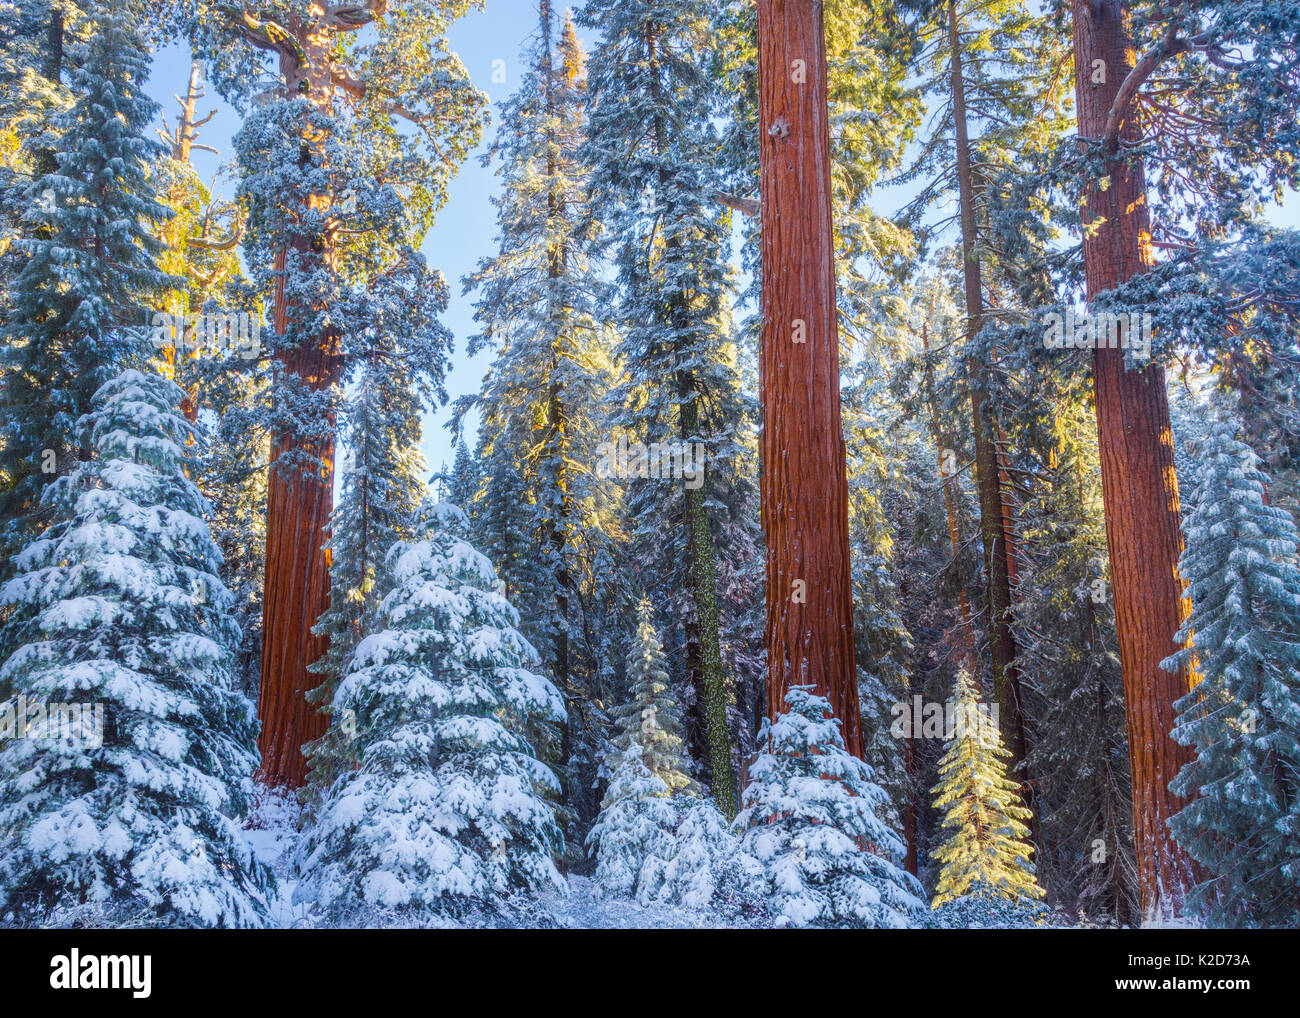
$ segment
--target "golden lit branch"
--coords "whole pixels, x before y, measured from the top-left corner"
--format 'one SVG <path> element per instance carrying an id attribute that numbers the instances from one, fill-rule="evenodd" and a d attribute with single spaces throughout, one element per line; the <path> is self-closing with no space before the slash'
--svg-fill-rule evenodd
<path id="1" fill-rule="evenodd" d="M 366 2 L 337 4 L 326 9 L 321 21 L 321 26 L 337 29 L 341 31 L 354 31 L 371 23 L 377 18 L 385 14 L 388 6 L 388 0 L 366 0 Z"/>

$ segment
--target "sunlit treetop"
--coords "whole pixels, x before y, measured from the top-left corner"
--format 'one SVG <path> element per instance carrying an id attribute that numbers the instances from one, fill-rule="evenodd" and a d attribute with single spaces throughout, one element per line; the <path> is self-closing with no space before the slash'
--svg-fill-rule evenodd
<path id="1" fill-rule="evenodd" d="M 397 189 L 408 242 L 417 244 L 446 200 L 448 182 L 479 140 L 486 120 L 486 97 L 472 85 L 463 63 L 447 46 L 446 33 L 450 24 L 481 3 L 470 0 L 377 0 L 331 4 L 301 0 L 261 0 L 242 4 L 211 0 L 171 0 L 154 14 L 161 31 L 186 34 L 196 52 L 211 56 L 210 81 L 241 112 L 279 100 L 302 98 L 333 116 L 332 135 L 365 156 L 361 171 Z"/>

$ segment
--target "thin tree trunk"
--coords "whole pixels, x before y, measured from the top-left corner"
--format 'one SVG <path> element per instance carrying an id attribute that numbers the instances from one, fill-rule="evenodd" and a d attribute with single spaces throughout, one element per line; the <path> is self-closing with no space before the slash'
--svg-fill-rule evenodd
<path id="1" fill-rule="evenodd" d="M 717 606 L 713 540 L 707 512 L 705 490 L 701 488 L 685 491 L 687 523 L 692 563 L 692 586 L 699 628 L 704 709 L 708 735 L 712 795 L 719 809 L 729 821 L 736 816 L 736 797 L 731 755 L 730 732 L 727 722 L 727 688 L 721 653 Z M 687 441 L 698 431 L 697 402 L 684 404 L 681 410 L 683 441 Z"/>
<path id="2" fill-rule="evenodd" d="M 960 553 L 961 539 L 952 486 L 953 482 L 945 451 L 953 451 L 952 444 L 945 444 L 938 413 L 933 370 L 929 357 L 928 325 L 922 324 L 922 345 L 925 356 L 924 379 L 931 422 L 931 430 L 935 443 L 951 550 L 955 566 Z M 961 628 L 965 652 L 965 664 L 972 675 L 978 674 L 969 598 L 964 580 L 958 571 L 957 582 Z"/>
<path id="3" fill-rule="evenodd" d="M 903 832 L 906 849 L 904 869 L 913 876 L 918 876 L 919 864 L 919 832 L 917 802 L 917 763 L 915 747 L 915 733 L 904 742 L 905 801 L 903 807 Z M 905 690 L 905 700 L 908 711 L 912 711 L 915 678 L 909 668 Z M 905 573 L 899 580 L 899 592 L 904 604 L 908 597 L 907 579 Z M 899 533 L 902 533 L 902 521 L 900 512 Z"/>
<path id="4" fill-rule="evenodd" d="M 722 661 L 717 611 L 713 537 L 705 506 L 706 493 L 701 489 L 685 491 L 685 522 L 691 559 L 690 587 L 695 605 L 699 639 L 703 707 L 707 728 L 713 799 L 720 810 L 729 820 L 736 815 L 735 781 L 732 769 L 730 732 L 726 714 L 727 684 Z M 700 427 L 697 382 L 691 370 L 680 370 L 675 373 L 679 402 L 679 429 L 682 441 L 687 442 L 699 435 Z M 668 313 L 673 325 L 683 324 L 688 311 L 684 295 L 676 293 L 669 297 Z M 667 154 L 667 125 L 657 114 L 654 125 L 657 155 Z M 657 66 L 657 40 L 652 36 L 646 40 L 650 66 Z M 671 187 L 662 168 L 659 175 L 659 194 L 668 194 Z M 658 75 L 652 75 L 651 88 L 657 100 L 659 85 Z M 676 240 L 669 240 L 669 247 L 676 246 Z"/>
<path id="5" fill-rule="evenodd" d="M 994 440 L 992 413 L 981 364 L 969 364 L 976 481 L 979 501 L 989 610 L 989 635 L 995 697 L 999 705 L 1001 728 L 1010 757 L 1010 769 L 1021 781 L 1021 796 L 1032 809 L 1024 763 L 1026 749 L 1016 648 L 1010 625 L 1009 537 L 1006 531 L 999 465 Z M 964 71 L 956 1 L 948 0 L 951 95 L 953 107 L 963 260 L 963 278 L 968 342 L 972 341 L 982 327 L 984 314 L 981 264 L 978 251 L 974 181 L 966 111 Z"/>
<path id="6" fill-rule="evenodd" d="M 823 4 L 806 0 L 757 0 L 762 231 L 762 335 L 759 391 L 763 407 L 761 505 L 767 540 L 767 599 L 768 711 L 773 718 L 783 710 L 786 690 L 793 684 L 810 684 L 827 699 L 841 723 L 848 751 L 861 758 L 863 749 L 855 659 L 845 447 L 841 419 Z"/>
<path id="7" fill-rule="evenodd" d="M 1156 364 L 1139 371 L 1125 370 L 1123 350 L 1098 347 L 1093 354 L 1094 385 L 1108 545 L 1127 715 L 1140 905 L 1144 919 L 1178 912 L 1196 872 L 1190 859 L 1173 838 L 1166 822 L 1182 806 L 1167 786 L 1193 753 L 1173 740 L 1174 702 L 1191 688 L 1188 671 L 1165 671 L 1159 664 L 1177 649 L 1174 637 L 1187 612 L 1177 561 L 1183 549 L 1178 491 L 1164 371 Z M 1113 152 L 1106 188 L 1093 183 L 1084 195 L 1084 258 L 1089 300 L 1151 268 L 1150 217 L 1141 160 L 1123 161 Z M 1126 6 L 1118 0 L 1074 0 L 1073 28 L 1079 132 L 1082 138 L 1100 139 L 1121 83 L 1134 64 Z M 1131 109 L 1125 114 L 1120 141 L 1138 141 L 1141 129 Z"/>
<path id="8" fill-rule="evenodd" d="M 553 482 L 561 494 L 558 517 L 550 519 L 548 539 L 556 562 L 555 593 L 556 627 L 553 658 L 554 678 L 566 697 L 572 694 L 569 636 L 570 595 L 571 579 L 567 564 L 568 523 L 571 512 L 567 464 L 568 452 L 568 415 L 563 402 L 562 388 L 558 380 L 564 327 L 568 322 L 567 309 L 550 308 L 555 335 L 552 343 L 546 411 L 548 457 L 556 464 Z M 549 0 L 540 0 L 539 11 L 544 65 L 541 69 L 545 104 L 548 115 L 548 133 L 554 123 L 555 111 L 552 76 L 554 71 L 551 46 L 551 5 Z M 556 174 L 554 138 L 548 137 L 546 172 L 549 185 L 547 196 L 548 219 L 553 223 L 562 210 L 554 185 Z M 559 244 L 548 253 L 548 279 L 554 282 L 565 274 L 567 267 L 566 244 Z"/>
<path id="9" fill-rule="evenodd" d="M 1010 601 L 1015 602 L 1015 594 L 1019 579 L 1018 568 L 1019 544 L 1015 529 L 1016 504 L 1013 495 L 1013 487 L 1006 448 L 1009 444 L 1005 433 L 1000 431 L 995 448 L 998 463 L 1000 504 L 1008 586 Z"/>

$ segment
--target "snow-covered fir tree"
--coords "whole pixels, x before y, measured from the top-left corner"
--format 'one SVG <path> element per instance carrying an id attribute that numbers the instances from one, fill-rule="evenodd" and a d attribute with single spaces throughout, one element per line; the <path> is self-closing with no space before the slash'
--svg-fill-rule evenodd
<path id="1" fill-rule="evenodd" d="M 206 433 L 206 442 L 201 444 L 195 479 L 212 505 L 210 528 L 223 557 L 223 578 L 235 599 L 233 612 L 243 635 L 231 669 L 238 687 L 255 700 L 258 694 L 261 663 L 268 476 L 265 467 L 270 455 L 270 436 L 265 427 L 261 405 L 268 393 L 265 373 L 258 371 L 228 379 L 230 383 L 204 393 L 211 401 L 212 413 L 199 415 L 195 425 Z"/>
<path id="2" fill-rule="evenodd" d="M 1054 422 L 1036 454 L 1039 465 L 1018 511 L 1021 559 L 1013 612 L 1026 698 L 1025 714 L 1034 721 L 1034 739 L 1027 757 L 1042 845 L 1052 847 L 1036 857 L 1036 876 L 1050 903 L 1074 915 L 1111 916 L 1120 925 L 1128 925 L 1136 909 L 1136 867 L 1132 835 L 1132 805 L 1124 697 L 1109 576 L 1097 452 L 1091 406 L 1091 378 L 1084 369 L 1068 378 L 1072 390 L 1064 390 L 1044 376 L 1021 420 Z M 1025 443 L 1042 441 L 1029 432 Z M 1020 423 L 1007 414 L 1009 429 Z"/>
<path id="3" fill-rule="evenodd" d="M 648 853 L 639 876 L 637 896 L 642 906 L 653 903 L 677 905 L 694 910 L 707 909 L 729 915 L 759 911 L 765 889 L 762 868 L 758 861 L 742 850 L 739 837 L 711 800 L 683 795 L 676 799 L 677 823 L 670 845 L 663 846 L 664 855 Z"/>
<path id="4" fill-rule="evenodd" d="M 828 701 L 807 686 L 794 686 L 786 693 L 786 710 L 760 732 L 761 753 L 752 766 L 736 824 L 744 829 L 742 848 L 762 865 L 766 904 L 781 923 L 794 926 L 842 926 L 876 928 L 900 928 L 919 924 L 923 913 L 920 884 L 899 866 L 904 850 L 899 838 L 879 819 L 887 798 L 867 764 L 846 752 L 838 719 L 832 715 Z"/>
<path id="5" fill-rule="evenodd" d="M 1176 638 L 1187 644 L 1169 664 L 1194 663 L 1203 680 L 1176 704 L 1179 714 L 1174 738 L 1197 753 L 1170 784 L 1173 792 L 1191 801 L 1170 821 L 1175 836 L 1204 868 L 1205 879 L 1190 891 L 1187 904 L 1216 926 L 1294 927 L 1300 920 L 1300 649 L 1300 542 L 1291 513 L 1267 503 L 1267 481 L 1251 448 L 1237 440 L 1232 423 L 1214 421 L 1199 447 L 1195 508 L 1185 520 L 1186 549 L 1180 563 L 1193 611 Z"/>
<path id="6" fill-rule="evenodd" d="M 726 214 L 715 199 L 714 158 L 718 145 L 711 118 L 714 90 L 704 62 L 712 40 L 708 5 L 698 0 L 667 4 L 654 0 L 594 0 L 583 9 L 580 22 L 603 33 L 593 52 L 589 86 L 591 113 L 584 157 L 590 162 L 593 200 L 610 228 L 609 244 L 617 263 L 619 360 L 627 376 L 612 396 L 611 424 L 645 447 L 677 441 L 705 452 L 693 480 L 665 476 L 645 455 L 628 467 L 627 522 L 635 555 L 655 581 L 647 592 L 662 609 L 661 631 L 675 651 L 675 667 L 693 696 L 699 731 L 698 750 L 720 811 L 734 816 L 735 800 L 728 705 L 730 693 L 724 652 L 727 623 L 719 614 L 718 561 L 726 553 L 724 520 L 752 521 L 749 484 L 739 470 L 754 406 L 741 395 L 730 310 Z"/>
<path id="7" fill-rule="evenodd" d="M 387 561 L 395 584 L 381 606 L 384 627 L 360 641 L 335 697 L 335 714 L 355 735 L 351 751 L 358 765 L 336 778 L 298 849 L 297 869 L 303 878 L 295 898 L 317 903 L 332 915 L 344 915 L 367 907 L 412 913 L 462 914 L 474 908 L 497 909 L 510 894 L 565 887 L 552 859 L 564 848 L 549 796 L 559 789 L 554 773 L 538 761 L 523 731 L 529 722 L 561 720 L 564 705 L 553 685 L 536 671 L 537 654 L 518 631 L 518 613 L 499 592 L 492 564 L 458 536 L 467 524 L 460 510 L 444 502 L 422 513 L 424 533 L 416 540 L 394 544 Z"/>
<path id="8" fill-rule="evenodd" d="M 939 767 L 940 782 L 934 789 L 936 808 L 944 813 L 942 826 L 947 836 L 932 855 L 941 866 L 932 904 L 937 908 L 954 899 L 971 893 L 990 892 L 1010 899 L 1043 897 L 1043 889 L 1036 883 L 1028 834 L 1029 810 L 1021 805 L 1016 784 L 1007 776 L 1005 760 L 1009 754 L 992 719 L 980 712 L 977 694 L 969 673 L 963 670 L 956 675 L 951 733 Z"/>
<path id="9" fill-rule="evenodd" d="M 223 578 L 235 599 L 234 614 L 243 634 L 231 671 L 238 687 L 256 699 L 259 687 L 262 643 L 262 602 L 266 545 L 267 475 L 270 441 L 261 409 L 267 395 L 267 372 L 255 346 L 204 341 L 197 350 L 175 341 L 186 331 L 179 327 L 158 333 L 162 373 L 186 391 L 182 410 L 203 436 L 191 475 L 211 504 L 210 531 L 224 558 Z M 189 158 L 195 149 L 216 150 L 199 142 L 201 126 L 215 113 L 203 117 L 201 102 L 206 102 L 202 63 L 192 62 L 188 84 L 173 126 L 163 117 L 169 149 L 150 164 L 150 180 L 170 216 L 151 227 L 164 246 L 158 265 L 174 279 L 167 289 L 150 297 L 154 311 L 177 316 L 196 314 L 249 315 L 249 329 L 241 339 L 258 345 L 267 323 L 240 265 L 237 243 L 243 210 L 205 185 Z"/>
<path id="10" fill-rule="evenodd" d="M 65 45 L 71 106 L 51 117 L 52 158 L 26 189 L 24 218 L 36 226 L 32 234 L 12 241 L 22 267 L 11 284 L 2 345 L 3 392 L 0 398 L 0 551 L 0 581 L 9 575 L 11 555 L 48 521 L 42 510 L 41 492 L 48 483 L 89 456 L 90 448 L 77 426 L 100 386 L 146 354 L 143 298 L 168 282 L 155 261 L 161 247 L 145 224 L 166 217 L 167 211 L 156 199 L 148 174 L 148 163 L 161 147 L 144 136 L 158 105 L 144 93 L 151 53 L 136 23 L 137 6 L 129 0 L 95 0 L 71 11 Z"/>
<path id="11" fill-rule="evenodd" d="M 471 512 L 479 490 L 480 480 L 478 463 L 463 439 L 457 441 L 452 469 L 449 475 L 445 500 L 461 508 L 467 515 Z"/>
<path id="12" fill-rule="evenodd" d="M 481 262 L 464 283 L 478 292 L 474 315 L 483 331 L 469 340 L 469 353 L 491 346 L 496 354 L 479 394 L 460 403 L 461 414 L 475 404 L 484 410 L 479 431 L 479 458 L 486 483 L 482 543 L 520 610 L 523 628 L 568 704 L 565 738 L 568 759 L 559 760 L 568 816 L 579 826 L 591 821 L 589 789 L 596 777 L 588 764 L 597 757 L 601 734 L 592 730 L 590 704 L 596 697 L 605 663 L 585 637 L 608 626 L 609 615 L 623 603 L 617 588 L 622 571 L 600 569 L 599 560 L 610 553 L 610 483 L 592 469 L 601 432 L 603 402 L 612 382 L 607 339 L 598 316 L 608 289 L 591 254 L 599 222 L 588 197 L 587 170 L 577 155 L 586 133 L 586 63 L 573 23 L 547 0 L 538 0 L 538 29 L 530 36 L 523 55 L 525 70 L 518 90 L 501 104 L 501 126 L 482 162 L 495 167 L 505 187 L 495 201 L 498 222 L 497 253 Z"/>
<path id="13" fill-rule="evenodd" d="M 0 707 L 0 828 L 8 832 L 0 869 L 0 912 L 31 920 L 48 919 L 64 906 L 89 905 L 99 920 L 176 926 L 235 927 L 263 926 L 270 875 L 252 854 L 239 823 L 251 796 L 256 724 L 252 705 L 231 687 L 229 664 L 240 635 L 230 616 L 231 598 L 218 576 L 220 556 L 203 521 L 207 503 L 186 474 L 191 427 L 178 413 L 182 392 L 170 381 L 129 370 L 102 386 L 83 425 L 94 454 L 46 490 L 51 526 L 15 558 L 18 574 L 0 590 L 16 650 L 0 670 L 18 694 Z"/>
<path id="14" fill-rule="evenodd" d="M 910 701 L 909 659 L 913 651 L 912 638 L 903 619 L 892 557 L 896 540 L 885 499 L 891 477 L 901 487 L 904 457 L 913 438 L 891 421 L 878 377 L 880 359 L 869 355 L 858 365 L 863 380 L 850 388 L 845 397 L 846 449 L 848 460 L 850 540 L 852 548 L 851 573 L 854 593 L 855 645 L 865 760 L 872 765 L 882 788 L 889 794 L 889 806 L 880 817 L 898 833 L 906 827 L 902 815 L 912 800 L 908 760 L 914 756 L 914 743 L 893 733 L 893 705 Z"/>
<path id="15" fill-rule="evenodd" d="M 610 713 L 619 730 L 614 740 L 615 751 L 605 764 L 612 773 L 599 815 L 586 840 L 596 859 L 596 891 L 609 895 L 631 895 L 639 892 L 642 869 L 651 857 L 665 860 L 673 855 L 673 833 L 681 818 L 674 797 L 699 795 L 699 788 L 689 773 L 689 761 L 681 734 L 681 720 L 669 684 L 660 642 L 653 626 L 650 602 L 643 600 L 638 609 L 639 625 L 626 659 L 629 697 Z"/>
<path id="16" fill-rule="evenodd" d="M 379 606 L 393 585 L 385 557 L 396 541 L 414 537 L 411 529 L 427 493 L 424 459 L 420 452 L 422 406 L 417 378 L 433 378 L 438 368 L 421 365 L 422 346 L 409 340 L 421 332 L 445 333 L 436 320 L 392 315 L 392 302 L 371 304 L 368 326 L 360 340 L 368 344 L 367 352 L 353 363 L 350 391 L 344 400 L 342 430 L 346 443 L 340 499 L 331 516 L 327 549 L 330 555 L 330 607 L 318 619 L 312 633 L 328 638 L 327 652 L 308 669 L 322 679 L 321 685 L 309 692 L 307 699 L 332 714 L 336 689 L 361 638 L 379 628 Z M 340 766 L 351 766 L 350 737 L 335 722 L 323 737 L 305 747 L 311 765 L 311 782 L 318 790 L 330 786 Z"/>
<path id="17" fill-rule="evenodd" d="M 644 598 L 638 608 L 639 624 L 626 660 L 629 697 L 610 713 L 619 730 L 613 741 L 616 751 L 606 763 L 612 775 L 600 813 L 587 839 L 596 858 L 596 889 L 598 894 L 634 896 L 644 905 L 654 902 L 698 909 L 717 906 L 732 910 L 751 906 L 757 895 L 757 864 L 740 850 L 738 839 L 713 801 L 701 798 L 702 791 L 690 775 L 690 757 L 684 742 L 680 714 L 672 693 L 661 644 L 653 627 L 653 607 Z"/>
<path id="18" fill-rule="evenodd" d="M 620 755 L 609 782 L 601 811 L 587 836 L 587 844 L 596 861 L 593 890 L 598 897 L 634 896 L 640 885 L 642 872 L 648 858 L 668 859 L 673 853 L 673 832 L 679 820 L 679 814 L 668 787 L 646 764 L 645 755 L 639 744 L 632 743 Z"/>
<path id="19" fill-rule="evenodd" d="M 70 7 L 72 0 L 0 0 L 0 22 L 8 26 L 4 46 L 0 51 L 0 137 L 4 138 L 5 157 L 0 160 L 0 272 L 9 281 L 17 274 L 17 250 L 12 242 L 21 237 L 31 237 L 45 228 L 32 214 L 31 189 L 36 179 L 57 168 L 54 156 L 56 137 L 51 120 L 54 114 L 67 109 L 72 99 L 63 76 L 66 60 L 63 31 L 54 31 L 55 20 L 62 18 L 65 4 Z M 7 307 L 9 297 L 0 295 L 0 314 Z"/>

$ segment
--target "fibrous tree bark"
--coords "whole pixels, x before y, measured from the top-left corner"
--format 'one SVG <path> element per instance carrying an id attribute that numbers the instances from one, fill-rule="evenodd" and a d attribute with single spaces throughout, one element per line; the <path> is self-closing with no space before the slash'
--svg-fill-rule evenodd
<path id="1" fill-rule="evenodd" d="M 306 781 L 306 761 L 301 747 L 324 736 L 329 719 L 307 702 L 306 693 L 318 683 L 307 667 L 324 655 L 328 642 L 311 631 L 329 605 L 329 561 L 324 532 L 333 508 L 334 422 L 330 415 L 313 434 L 281 430 L 272 437 L 272 468 L 268 486 L 261 684 L 259 698 L 261 781 L 271 786 L 299 787 Z M 273 25 L 242 9 L 231 18 L 234 29 L 246 40 L 277 55 L 283 91 L 327 108 L 338 83 L 332 72 L 331 50 L 335 31 L 354 31 L 359 25 L 326 25 L 324 16 L 292 17 Z M 276 354 L 287 376 L 308 391 L 319 392 L 338 386 L 341 376 L 340 336 L 328 332 Z M 329 268 L 335 261 L 335 237 L 328 234 L 284 236 L 276 260 L 278 276 L 273 299 L 273 327 L 278 336 L 287 333 L 291 316 L 314 309 L 297 309 L 286 288 L 287 251 L 294 250 L 298 266 Z M 313 140 L 305 130 L 298 160 L 305 170 L 313 155 Z M 313 208 L 328 203 L 327 196 L 311 196 Z M 364 24 L 373 9 L 358 18 Z"/>
<path id="2" fill-rule="evenodd" d="M 1140 904 L 1144 918 L 1177 912 L 1194 876 L 1193 863 L 1169 832 L 1167 820 L 1182 807 L 1167 786 L 1192 753 L 1171 738 L 1176 715 L 1173 703 L 1190 690 L 1191 676 L 1185 671 L 1165 671 L 1160 664 L 1177 649 L 1174 639 L 1186 612 L 1178 564 L 1183 547 L 1178 489 L 1164 370 L 1155 363 L 1137 371 L 1126 368 L 1122 349 L 1100 348 L 1093 350 L 1093 374 L 1108 545 L 1127 715 Z M 1152 268 L 1150 218 L 1142 161 L 1124 153 L 1141 135 L 1130 90 L 1121 88 L 1137 62 L 1129 37 L 1127 5 L 1119 0 L 1074 0 L 1073 33 L 1080 144 L 1103 143 L 1107 178 L 1090 180 L 1083 197 L 1084 255 L 1088 300 Z M 1121 126 L 1115 138 L 1108 128 L 1113 116 Z"/>
<path id="3" fill-rule="evenodd" d="M 860 758 L 863 750 L 854 648 L 845 445 L 841 422 L 838 331 L 836 313 L 825 45 L 822 4 L 805 0 L 758 0 L 757 11 L 762 238 L 762 338 L 760 364 L 760 396 L 763 407 L 761 506 L 766 536 L 767 596 L 768 712 L 773 718 L 783 710 L 785 691 L 793 684 L 809 684 L 827 698 L 841 722 L 847 750 Z"/>
<path id="4" fill-rule="evenodd" d="M 281 433 L 272 440 L 272 464 L 295 453 L 321 466 L 319 470 L 296 465 L 272 469 L 268 482 L 266 554 L 263 608 L 263 647 L 259 703 L 261 779 L 269 785 L 299 786 L 306 781 L 306 761 L 301 748 L 324 735 L 330 720 L 306 701 L 306 693 L 320 681 L 306 669 L 325 654 L 329 641 L 311 631 L 330 604 L 329 554 L 325 546 L 325 529 L 333 509 L 334 438 L 325 433 L 306 440 L 301 435 Z M 338 385 L 341 365 L 337 353 L 337 337 L 324 336 L 319 347 L 295 350 L 284 357 L 285 368 L 313 391 Z M 274 312 L 276 330 L 282 332 L 287 308 L 282 287 L 277 288 Z"/>

